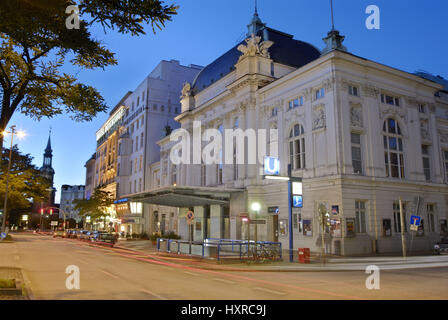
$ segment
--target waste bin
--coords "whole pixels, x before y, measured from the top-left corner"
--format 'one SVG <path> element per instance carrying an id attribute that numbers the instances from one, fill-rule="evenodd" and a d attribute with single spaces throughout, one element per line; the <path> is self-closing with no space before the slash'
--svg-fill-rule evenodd
<path id="1" fill-rule="evenodd" d="M 310 263 L 310 249 L 308 248 L 299 248 L 298 251 L 298 259 L 299 263 Z"/>

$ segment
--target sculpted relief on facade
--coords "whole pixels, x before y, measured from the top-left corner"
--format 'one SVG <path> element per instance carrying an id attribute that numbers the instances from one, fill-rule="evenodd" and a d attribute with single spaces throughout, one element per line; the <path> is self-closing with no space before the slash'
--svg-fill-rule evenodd
<path id="1" fill-rule="evenodd" d="M 325 105 L 321 104 L 323 105 L 318 105 L 313 108 L 312 129 L 314 130 L 326 128 L 326 122 Z"/>
<path id="2" fill-rule="evenodd" d="M 351 126 L 356 127 L 363 127 L 362 108 L 360 104 L 351 104 L 350 111 L 350 120 Z"/>
<path id="3" fill-rule="evenodd" d="M 428 120 L 426 119 L 421 119 L 420 122 L 421 135 L 422 139 L 426 141 L 430 141 L 431 139 L 430 135 L 429 128 Z"/>

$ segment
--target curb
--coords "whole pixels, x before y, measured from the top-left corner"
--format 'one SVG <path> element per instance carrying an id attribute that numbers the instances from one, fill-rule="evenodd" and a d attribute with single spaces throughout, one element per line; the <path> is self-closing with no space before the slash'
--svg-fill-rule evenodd
<path id="1" fill-rule="evenodd" d="M 24 269 L 22 267 L 21 271 L 23 279 L 24 287 L 26 294 L 29 300 L 35 300 L 35 298 L 31 288 L 31 282 L 28 277 Z"/>
<path id="2" fill-rule="evenodd" d="M 365 271 L 365 267 L 369 265 L 374 265 L 376 261 L 365 262 L 361 262 L 364 266 L 356 265 L 358 266 L 348 266 L 345 268 L 336 268 L 330 265 L 324 266 L 288 268 L 289 267 L 283 268 L 282 267 L 276 268 L 269 267 L 263 268 L 258 267 L 254 269 L 236 268 L 212 267 L 214 266 L 200 265 L 170 261 L 175 264 L 181 264 L 203 270 L 235 272 L 337 272 L 360 271 Z M 401 270 L 408 269 L 431 268 L 441 268 L 448 267 L 448 263 L 444 262 L 445 264 L 436 266 L 432 265 L 426 266 L 427 263 L 422 262 L 420 263 L 412 263 L 412 266 L 402 263 L 385 265 L 386 269 L 384 270 Z M 147 256 L 149 254 L 136 249 L 123 247 L 116 247 L 116 248 L 140 253 Z M 179 255 L 169 254 L 160 255 L 160 259 L 165 260 L 164 257 L 179 257 Z M 189 255 L 181 257 L 190 257 Z M 427 264 L 433 264 L 432 262 Z M 379 265 L 380 269 L 381 265 Z"/>

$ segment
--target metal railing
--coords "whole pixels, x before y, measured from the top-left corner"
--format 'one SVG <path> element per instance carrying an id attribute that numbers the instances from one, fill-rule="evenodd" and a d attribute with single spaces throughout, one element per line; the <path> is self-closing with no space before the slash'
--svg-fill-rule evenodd
<path id="1" fill-rule="evenodd" d="M 219 261 L 226 259 L 253 260 L 257 260 L 257 257 L 261 257 L 265 260 L 274 261 L 282 260 L 282 245 L 280 242 L 260 241 L 254 242 L 256 241 L 213 238 L 204 239 L 203 241 L 192 241 L 158 238 L 157 241 L 157 251 L 162 251 L 161 244 L 166 242 L 166 247 L 163 251 L 170 252 L 177 252 L 177 254 L 185 253 L 185 246 L 188 245 L 188 254 L 193 255 L 200 256 L 203 258 L 208 257 L 215 258 Z M 184 245 L 184 250 L 182 250 L 182 245 Z M 202 247 L 199 249 L 196 247 L 198 246 Z"/>

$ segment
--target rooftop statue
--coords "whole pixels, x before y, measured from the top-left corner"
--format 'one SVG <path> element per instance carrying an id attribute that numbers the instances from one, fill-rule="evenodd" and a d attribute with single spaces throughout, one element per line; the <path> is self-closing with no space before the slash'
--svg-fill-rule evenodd
<path id="1" fill-rule="evenodd" d="M 261 43 L 261 37 L 259 36 L 255 36 L 253 33 L 250 38 L 245 39 L 246 45 L 242 44 L 237 47 L 238 50 L 244 54 L 240 56 L 239 61 L 244 58 L 248 56 L 254 56 L 259 55 L 267 58 L 271 58 L 270 57 L 268 50 L 274 43 L 275 42 L 270 41 L 262 41 Z"/>
<path id="2" fill-rule="evenodd" d="M 183 86 L 182 91 L 181 99 L 185 98 L 186 97 L 191 96 L 191 84 L 189 82 L 185 82 Z"/>

